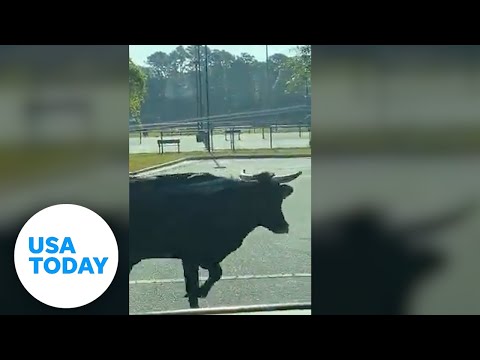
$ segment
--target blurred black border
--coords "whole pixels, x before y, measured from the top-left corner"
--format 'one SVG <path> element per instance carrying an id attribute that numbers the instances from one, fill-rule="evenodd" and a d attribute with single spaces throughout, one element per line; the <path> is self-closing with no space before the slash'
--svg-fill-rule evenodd
<path id="1" fill-rule="evenodd" d="M 410 6 L 393 6 L 383 9 L 377 5 L 369 7 L 362 5 L 339 3 L 337 7 L 332 3 L 322 3 L 320 7 L 311 9 L 307 3 L 292 6 L 276 5 L 264 7 L 225 5 L 222 12 L 225 16 L 215 18 L 211 15 L 215 5 L 211 4 L 195 7 L 193 11 L 171 7 L 167 4 L 162 4 L 162 12 L 138 10 L 138 16 L 132 16 L 131 9 L 122 17 L 121 10 L 114 18 L 110 12 L 107 20 L 101 11 L 95 14 L 89 13 L 87 22 L 80 15 L 78 20 L 71 18 L 65 19 L 42 17 L 38 24 L 32 23 L 35 31 L 14 31 L 4 25 L 4 44 L 28 43 L 59 44 L 152 44 L 158 43 L 162 44 L 195 43 L 199 42 L 237 44 L 265 42 L 271 44 L 297 43 L 344 44 L 467 44 L 480 43 L 480 31 L 473 16 L 465 12 L 457 14 L 454 9 L 446 8 L 443 12 L 449 16 L 442 15 L 442 9 L 437 6 L 434 10 L 417 3 L 414 9 Z M 174 16 L 178 16 L 178 26 L 169 19 Z M 162 14 L 167 14 L 168 22 L 163 21 Z"/>
<path id="2" fill-rule="evenodd" d="M 416 281 L 416 267 L 421 268 L 424 264 L 427 269 L 430 256 L 433 264 L 438 261 L 438 268 L 443 270 L 448 267 L 448 258 L 450 254 L 446 249 L 440 250 L 440 246 L 436 249 L 425 246 L 424 253 L 409 250 L 415 248 L 409 240 L 410 233 L 390 225 L 388 216 L 393 200 L 388 204 L 377 204 L 377 200 L 373 199 L 359 204 L 357 198 L 350 202 L 348 211 L 335 214 L 328 221 L 319 215 L 316 219 L 312 213 L 312 296 L 313 314 L 374 314 L 387 315 L 399 312 L 403 315 L 409 315 L 409 310 L 407 303 L 410 299 L 409 282 Z M 369 63 L 369 55 L 374 53 L 382 46 L 358 46 L 344 47 L 326 46 L 315 48 L 315 44 L 312 48 L 313 73 L 312 78 L 312 95 L 318 89 L 314 86 L 322 81 L 317 77 L 329 73 L 334 75 L 317 88 L 322 88 L 323 94 L 328 94 L 328 87 L 336 80 L 335 76 L 339 72 L 333 65 L 336 59 L 345 60 L 344 67 L 339 67 L 341 72 L 345 69 L 351 70 L 354 75 L 361 67 L 355 68 L 355 60 L 360 59 L 359 64 L 368 63 L 373 70 L 377 64 L 373 61 Z M 479 46 L 450 46 L 440 47 L 445 52 L 437 51 L 434 46 L 424 48 L 424 54 L 430 55 L 428 65 L 442 62 L 441 56 L 449 53 L 464 55 L 463 59 L 469 59 L 468 55 L 474 52 L 478 54 Z M 402 65 L 403 55 L 416 52 L 421 46 L 388 47 L 396 51 L 391 54 L 390 59 L 392 59 L 391 67 Z M 359 150 L 352 150 L 345 148 L 341 145 L 337 147 L 342 151 L 333 150 L 332 154 L 351 158 L 360 158 L 365 155 Z M 311 107 L 314 119 L 314 127 L 322 121 L 321 108 L 321 98 L 316 99 L 314 95 L 311 99 L 319 101 Z M 423 233 L 424 238 L 435 238 L 442 229 L 443 224 L 451 224 L 456 225 L 454 221 L 437 220 L 429 223 L 438 225 L 429 228 L 438 231 L 427 236 Z M 459 196 L 458 202 L 465 206 L 465 197 L 472 197 L 467 203 L 471 201 L 478 206 L 478 196 L 466 192 L 463 197 Z M 318 189 L 314 186 L 312 197 L 319 205 L 326 196 L 321 196 L 321 187 L 317 185 Z M 326 151 L 318 147 L 314 139 L 312 148 L 314 159 L 321 153 L 323 157 Z M 354 178 L 356 173 L 352 170 L 348 172 L 340 172 L 343 177 L 346 173 L 353 179 L 351 182 L 339 181 L 344 187 L 356 181 Z M 349 100 L 342 102 L 345 98 L 339 97 L 338 105 L 331 98 L 323 101 L 329 101 L 339 108 L 343 108 Z M 428 189 L 431 180 L 415 180 L 420 188 Z M 313 160 L 313 174 L 320 174 L 321 165 Z M 401 181 L 390 183 L 390 190 L 393 194 L 397 186 L 402 186 Z M 406 159 L 415 159 L 416 155 L 413 151 L 409 154 L 401 150 L 400 155 L 410 156 Z M 329 54 L 330 49 L 338 55 L 321 59 L 321 54 Z M 468 205 L 465 214 L 469 214 L 475 212 L 475 206 Z M 410 210 L 415 217 L 416 208 L 422 207 L 413 202 Z M 449 159 L 450 150 L 446 150 L 447 156 L 445 160 L 455 162 L 455 154 Z M 440 44 L 450 43 L 441 39 L 442 29 L 439 29 L 438 38 Z M 339 185 L 340 190 L 335 189 L 335 184 L 331 190 L 338 197 L 341 192 L 341 185 Z M 468 62 L 460 63 L 462 70 L 469 70 Z M 367 186 L 366 195 L 363 199 L 376 191 Z M 470 298 L 463 293 L 453 293 L 452 298 L 456 296 Z M 436 122 L 427 126 L 428 130 L 435 130 Z M 347 82 L 343 76 L 347 78 L 351 75 L 347 73 L 340 76 L 340 80 Z M 363 105 L 361 101 L 355 102 L 356 110 Z M 355 85 L 365 80 L 371 73 L 366 72 L 366 76 L 362 78 Z M 366 127 L 365 135 L 369 130 L 376 130 L 375 126 Z M 472 289 L 473 281 L 467 289 L 473 294 L 476 289 Z M 462 305 L 457 305 L 455 312 L 462 312 Z M 357 112 L 353 111 L 351 117 L 352 121 L 356 119 Z M 380 153 L 377 149 L 376 154 L 383 156 L 387 154 L 385 150 Z M 321 177 L 311 184 L 318 184 L 323 181 Z M 397 244 L 389 241 L 392 239 L 402 239 Z M 474 104 L 476 97 L 472 97 L 467 100 Z M 453 246 L 459 241 L 452 236 Z M 478 150 L 473 150 L 472 154 L 478 157 Z M 376 181 L 369 177 L 369 182 L 375 185 Z M 455 189 L 456 183 L 449 183 L 448 185 Z M 334 163 L 335 155 L 327 160 Z M 323 195 L 330 191 L 323 187 Z M 368 104 L 368 96 L 358 98 L 367 99 L 364 103 Z M 409 176 L 408 167 L 403 175 Z M 368 168 L 368 171 L 375 171 L 376 167 Z M 388 158 L 395 163 L 395 156 Z M 478 61 L 472 56 L 474 63 L 478 65 Z M 404 69 L 410 69 L 407 61 Z M 416 292 L 419 288 L 415 286 L 411 288 Z M 478 90 L 478 76 L 475 83 Z M 420 31 L 419 40 L 424 35 Z M 423 221 L 421 214 L 417 220 Z M 476 241 L 470 233 L 471 241 Z M 359 167 L 358 162 L 352 168 Z M 348 165 L 343 164 L 343 171 Z M 446 311 L 453 311 L 446 306 Z M 328 183 L 332 185 L 332 177 Z M 399 302 L 391 302 L 397 298 Z M 423 197 L 419 196 L 420 204 Z M 470 36 L 476 36 L 474 31 Z M 438 209 L 440 213 L 446 210 Z M 322 69 L 322 73 L 315 69 Z M 384 263 L 380 259 L 387 259 Z M 442 314 L 447 314 L 444 309 Z M 321 90 L 316 94 L 322 94 Z M 421 315 L 413 315 L 417 318 Z M 360 78 L 351 77 L 356 80 Z M 464 151 L 468 154 L 470 150 Z M 463 39 L 459 35 L 459 40 Z M 475 123 L 477 128 L 479 123 Z M 443 156 L 439 151 L 439 156 Z M 342 200 L 351 200 L 347 198 Z M 333 219 L 332 223 L 328 223 Z"/>
<path id="3" fill-rule="evenodd" d="M 6 160 L 6 165 L 2 162 L 7 180 L 2 187 L 3 194 L 11 195 L 3 203 L 0 197 L 0 217 L 4 220 L 0 226 L 0 315 L 97 315 L 128 315 L 128 173 L 128 46 L 66 45 L 0 45 L 0 68 L 2 75 L 0 82 L 3 91 L 8 93 L 12 87 L 16 94 L 10 115 L 0 117 L 5 138 L 10 136 L 13 140 L 0 146 L 2 160 Z M 87 207 L 101 216 L 109 225 L 116 237 L 119 253 L 119 261 L 116 275 L 109 287 L 98 299 L 87 305 L 73 309 L 57 309 L 43 304 L 32 297 L 23 287 L 16 274 L 13 257 L 15 242 L 21 229 L 29 218 L 44 208 L 59 203 L 72 203 Z M 95 108 L 94 116 L 85 116 L 83 111 L 76 119 L 87 119 L 87 131 L 92 131 L 91 123 L 99 124 L 94 129 L 96 136 L 92 137 L 82 132 L 71 141 L 59 141 L 48 136 L 44 138 L 36 133 L 9 132 L 13 121 L 27 121 L 33 118 L 29 106 L 32 98 L 48 110 L 68 108 L 71 114 L 77 111 L 77 104 L 88 104 L 87 109 Z M 118 106 L 120 114 L 103 110 L 96 101 L 100 99 L 102 106 L 109 103 L 101 93 L 96 99 L 90 96 L 103 85 L 113 88 L 115 99 L 124 96 L 124 107 Z M 56 152 L 67 154 L 54 166 L 48 169 L 51 154 Z M 38 32 L 30 32 L 34 37 L 42 35 L 42 29 Z M 34 163 L 40 170 L 35 171 L 28 168 Z M 92 177 L 99 169 L 101 174 Z M 12 180 L 8 181 L 8 176 L 13 174 Z M 124 117 L 123 122 L 115 120 Z M 8 40 L 16 40 L 16 35 Z M 31 154 L 40 154 L 37 158 Z M 117 186 L 110 186 L 114 182 Z"/>
<path id="4" fill-rule="evenodd" d="M 128 223 L 121 221 L 110 213 L 100 212 L 98 214 L 108 223 L 116 238 L 119 251 L 119 259 L 117 271 L 113 280 L 109 287 L 99 298 L 84 306 L 72 309 L 60 309 L 48 306 L 35 299 L 28 293 L 19 280 L 15 270 L 13 252 L 14 254 L 15 239 L 26 221 L 28 221 L 28 217 L 6 230 L 0 231 L 0 236 L 2 256 L 2 261 L 0 265 L 2 290 L 3 294 L 0 294 L 0 315 L 16 315 L 20 316 L 35 315 L 128 315 L 128 252 L 128 230 Z"/>
<path id="5" fill-rule="evenodd" d="M 369 23 L 368 18 L 359 19 L 355 22 L 348 22 L 348 16 L 344 18 L 336 13 L 319 14 L 318 20 L 307 17 L 298 16 L 291 20 L 287 21 L 287 26 L 273 27 L 272 22 L 266 22 L 257 28 L 252 28 L 244 23 L 240 32 L 234 21 L 222 24 L 204 24 L 192 29 L 191 25 L 179 30 L 171 31 L 162 31 L 159 22 L 151 22 L 147 25 L 141 27 L 132 24 L 132 28 L 127 33 L 120 30 L 113 24 L 104 27 L 101 32 L 97 33 L 99 29 L 94 26 L 83 28 L 68 36 L 69 43 L 91 43 L 85 39 L 92 38 L 95 42 L 115 44 L 124 43 L 177 43 L 183 41 L 187 43 L 189 39 L 196 40 L 199 36 L 210 42 L 237 44 L 253 42 L 257 43 L 262 40 L 272 43 L 285 43 L 291 41 L 299 43 L 348 44 L 376 44 L 380 43 L 401 44 L 430 43 L 428 44 L 455 43 L 463 44 L 479 42 L 480 38 L 478 29 L 453 28 L 454 24 L 444 25 L 426 25 L 420 30 L 415 29 L 414 25 L 405 26 L 391 31 L 387 27 Z M 42 41 L 49 32 L 48 27 L 29 34 L 29 41 L 19 33 L 9 36 L 7 42 L 40 42 L 54 43 L 55 41 Z M 79 309 L 78 313 L 87 314 L 115 314 L 115 309 L 109 306 L 107 312 L 95 310 L 85 312 L 83 308 Z M 134 316 L 136 321 L 157 321 L 155 316 Z M 282 20 L 287 14 L 270 14 L 270 18 Z M 125 230 L 116 230 L 116 226 L 106 220 L 116 234 Z M 116 297 L 115 292 L 109 296 L 108 291 L 101 298 Z M 58 36 L 58 28 L 54 31 Z M 59 315 L 59 311 L 55 309 L 55 313 Z M 22 224 L 16 228 L 21 229 Z M 188 18 L 183 21 L 188 22 Z"/>
<path id="6" fill-rule="evenodd" d="M 267 42 L 271 44 L 289 43 L 352 44 L 471 44 L 480 42 L 480 33 L 474 11 L 457 11 L 451 6 L 430 6 L 418 3 L 399 6 L 392 5 L 382 6 L 378 4 L 367 6 L 363 3 L 323 3 L 318 7 L 304 2 L 285 5 L 278 3 L 265 7 L 248 4 L 199 4 L 190 10 L 185 7 L 179 8 L 177 3 L 162 3 L 161 11 L 145 11 L 140 7 L 116 8 L 114 13 L 96 8 L 94 12 L 75 7 L 75 16 L 42 15 L 39 19 L 29 18 L 29 31 L 13 30 L 8 22 L 2 23 L 3 43 L 82 44 L 169 44 L 199 42 L 235 44 Z M 224 16 L 213 16 L 218 10 Z"/>

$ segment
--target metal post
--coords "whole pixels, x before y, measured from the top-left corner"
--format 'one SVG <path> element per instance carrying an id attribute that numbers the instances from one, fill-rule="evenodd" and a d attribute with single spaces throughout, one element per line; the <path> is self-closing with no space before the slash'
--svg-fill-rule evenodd
<path id="1" fill-rule="evenodd" d="M 200 60 L 198 56 L 197 55 L 194 63 L 195 67 L 195 76 L 196 96 L 196 114 L 197 118 L 200 117 L 200 107 L 201 105 L 199 97 L 199 60 Z M 197 128 L 199 128 L 199 124 L 197 122 Z"/>
<path id="2" fill-rule="evenodd" d="M 214 151 L 213 141 L 214 127 L 213 125 L 211 128 L 211 133 L 210 140 L 211 138 L 210 147 L 211 151 Z"/>
<path id="3" fill-rule="evenodd" d="M 301 125 L 299 125 L 299 137 L 301 138 L 302 137 L 301 132 Z"/>
<path id="4" fill-rule="evenodd" d="M 273 131 L 272 126 L 270 126 L 270 148 L 273 149 L 273 143 L 272 139 Z"/>
<path id="5" fill-rule="evenodd" d="M 198 94 L 198 116 L 201 117 L 203 116 L 203 103 L 202 92 L 202 88 L 201 65 L 200 45 L 196 45 L 196 52 L 198 65 L 197 66 L 197 72 L 198 86 L 197 90 Z"/>
<path id="6" fill-rule="evenodd" d="M 230 133 L 231 139 L 231 148 L 234 153 L 235 151 L 235 142 L 234 129 L 232 128 Z"/>
<path id="7" fill-rule="evenodd" d="M 265 139 L 264 128 L 262 125 L 262 139 Z"/>
<path id="8" fill-rule="evenodd" d="M 205 76 L 206 96 L 206 107 L 207 127 L 207 132 L 209 137 L 208 146 L 208 151 L 211 152 L 211 141 L 210 141 L 212 136 L 211 132 L 209 114 L 210 116 L 209 109 L 209 92 L 208 71 L 208 46 L 204 44 L 205 58 Z"/>
<path id="9" fill-rule="evenodd" d="M 163 144 L 163 133 L 161 130 L 160 134 L 161 144 L 161 151 L 162 155 L 164 153 Z"/>
<path id="10" fill-rule="evenodd" d="M 307 107 L 309 103 L 308 98 L 309 94 L 308 87 L 308 79 L 306 76 L 305 81 L 305 103 Z"/>
<path id="11" fill-rule="evenodd" d="M 270 90 L 269 71 L 269 62 L 268 45 L 265 45 L 266 57 L 266 107 L 267 109 L 270 108 Z"/>

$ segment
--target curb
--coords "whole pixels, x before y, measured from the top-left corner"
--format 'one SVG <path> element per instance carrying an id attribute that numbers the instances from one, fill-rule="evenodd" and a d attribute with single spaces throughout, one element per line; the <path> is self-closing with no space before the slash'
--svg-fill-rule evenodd
<path id="1" fill-rule="evenodd" d="M 222 155 L 214 156 L 215 159 L 258 159 L 263 158 L 267 159 L 272 158 L 311 158 L 311 154 L 308 155 L 304 154 L 273 154 L 263 155 L 259 154 L 257 155 L 254 154 L 250 155 Z M 205 160 L 212 160 L 212 156 L 190 156 L 161 164 L 138 170 L 129 173 L 130 176 L 134 176 L 142 173 L 178 164 L 184 162 L 188 161 Z"/>
<path id="2" fill-rule="evenodd" d="M 162 164 L 156 165 L 138 170 L 130 172 L 129 171 L 129 175 L 136 175 L 141 173 L 146 172 L 153 170 L 159 169 L 160 168 L 169 166 L 173 165 L 186 161 L 191 160 L 191 158 L 186 157 L 184 158 L 183 158 L 164 163 Z"/>

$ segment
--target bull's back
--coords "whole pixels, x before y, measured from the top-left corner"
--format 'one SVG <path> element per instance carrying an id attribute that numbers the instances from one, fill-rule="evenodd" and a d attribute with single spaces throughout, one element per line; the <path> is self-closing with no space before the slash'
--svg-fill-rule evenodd
<path id="1" fill-rule="evenodd" d="M 232 180 L 219 178 L 212 175 L 175 181 L 172 176 L 167 179 L 144 181 L 130 186 L 130 253 L 137 258 L 188 257 L 198 257 L 212 262 L 215 258 L 218 262 L 240 246 L 243 239 L 252 229 L 247 220 L 251 213 L 242 203 L 244 196 L 240 187 L 235 186 Z"/>

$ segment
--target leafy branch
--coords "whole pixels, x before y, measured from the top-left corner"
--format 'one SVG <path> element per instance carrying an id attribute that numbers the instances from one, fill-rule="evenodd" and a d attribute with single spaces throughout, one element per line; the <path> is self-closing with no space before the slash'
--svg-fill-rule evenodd
<path id="1" fill-rule="evenodd" d="M 138 118 L 143 101 L 147 90 L 146 86 L 147 76 L 140 67 L 135 64 L 130 58 L 129 60 L 129 105 L 130 115 L 135 118 Z"/>

